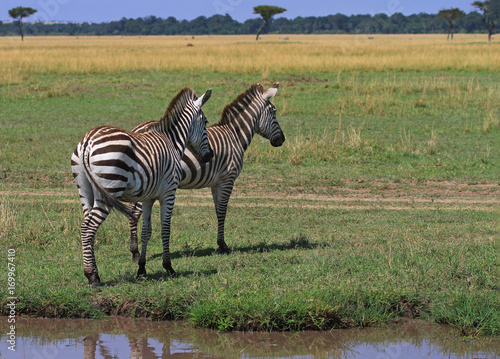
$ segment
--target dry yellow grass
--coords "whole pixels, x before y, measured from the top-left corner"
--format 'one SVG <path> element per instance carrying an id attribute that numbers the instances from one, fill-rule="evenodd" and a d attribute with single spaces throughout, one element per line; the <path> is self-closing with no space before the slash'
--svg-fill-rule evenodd
<path id="1" fill-rule="evenodd" d="M 500 71 L 500 45 L 496 43 L 487 44 L 483 35 L 458 35 L 453 42 L 448 42 L 445 35 L 374 35 L 372 40 L 368 35 L 269 35 L 257 43 L 253 35 L 243 36 L 183 36 L 117 37 L 27 37 L 23 43 L 16 37 L 0 37 L 0 56 L 2 63 L 0 70 L 0 83 L 17 83 L 27 74 L 71 74 L 108 73 L 134 71 L 147 71 L 245 73 L 257 73 L 263 75 L 270 73 L 368 71 L 407 70 L 447 70 Z M 192 43 L 194 47 L 188 47 L 187 43 Z"/>

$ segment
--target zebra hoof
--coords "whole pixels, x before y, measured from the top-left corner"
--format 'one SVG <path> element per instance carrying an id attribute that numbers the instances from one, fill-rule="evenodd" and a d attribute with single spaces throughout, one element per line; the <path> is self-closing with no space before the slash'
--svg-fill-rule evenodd
<path id="1" fill-rule="evenodd" d="M 93 288 L 96 288 L 100 286 L 100 278 L 98 274 L 96 273 L 92 273 L 94 274 L 85 274 L 87 277 L 89 282 L 88 285 Z"/>
<path id="2" fill-rule="evenodd" d="M 173 269 L 171 265 L 164 265 L 164 267 L 170 277 L 174 278 L 177 277 L 177 274 Z"/>
<path id="3" fill-rule="evenodd" d="M 146 272 L 145 267 L 139 267 L 139 269 L 137 273 L 137 277 L 135 278 L 139 279 L 144 278 L 146 276 Z"/>
<path id="4" fill-rule="evenodd" d="M 219 253 L 224 254 L 230 254 L 231 252 L 228 246 L 224 244 L 225 245 L 219 246 L 218 251 Z"/>

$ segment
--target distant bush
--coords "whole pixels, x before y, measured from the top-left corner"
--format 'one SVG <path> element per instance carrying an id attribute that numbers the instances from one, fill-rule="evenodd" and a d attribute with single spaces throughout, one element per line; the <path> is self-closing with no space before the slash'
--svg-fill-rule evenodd
<path id="1" fill-rule="evenodd" d="M 101 23 L 47 23 L 39 22 L 25 23 L 25 35 L 67 35 L 71 36 L 84 35 L 202 35 L 255 34 L 262 24 L 262 19 L 258 18 L 249 19 L 241 23 L 227 15 L 214 15 L 210 17 L 201 16 L 190 21 L 177 19 L 173 17 L 164 18 L 153 16 L 133 19 L 122 18 L 121 20 Z M 348 16 L 340 14 L 316 17 L 297 17 L 293 20 L 282 17 L 272 20 L 263 33 L 298 34 L 326 33 L 333 34 L 355 34 L 438 33 L 448 33 L 448 22 L 434 14 L 423 13 L 406 16 L 398 12 L 390 16 L 382 13 L 373 15 L 354 15 Z M 481 15 L 477 12 L 473 11 L 456 21 L 455 32 L 464 33 L 486 32 Z M 15 23 L 11 22 L 0 22 L 0 35 L 18 35 L 19 31 Z"/>

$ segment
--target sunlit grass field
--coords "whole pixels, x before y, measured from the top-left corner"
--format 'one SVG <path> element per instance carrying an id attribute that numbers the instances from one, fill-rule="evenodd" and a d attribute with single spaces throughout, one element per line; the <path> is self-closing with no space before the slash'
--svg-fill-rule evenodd
<path id="1" fill-rule="evenodd" d="M 30 74 L 88 74 L 119 73 L 133 71 L 161 71 L 195 73 L 225 73 L 229 74 L 256 73 L 264 76 L 274 73 L 331 72 L 338 73 L 356 71 L 417 71 L 440 70 L 500 71 L 500 62 L 498 58 L 498 43 L 488 44 L 482 35 L 457 35 L 453 42 L 448 42 L 440 35 L 268 35 L 258 42 L 251 36 L 195 36 L 111 37 L 29 37 L 22 44 L 17 37 L 0 38 L 0 56 L 2 60 L 0 79 L 1 83 L 14 83 L 22 81 L 23 76 Z"/>
<path id="2" fill-rule="evenodd" d="M 243 329 L 281 330 L 346 328 L 395 322 L 405 317 L 422 318 L 452 325 L 467 335 L 499 333 L 495 237 L 499 183 L 500 43 L 487 43 L 485 35 L 456 35 L 453 42 L 446 41 L 446 35 L 266 35 L 258 43 L 253 36 L 53 37 L 0 38 L 0 252 L 7 256 L 8 248 L 16 248 L 18 310 L 28 315 L 86 317 L 109 315 L 146 316 L 157 319 L 186 319 L 197 326 L 226 330 Z M 187 85 L 200 94 L 213 87 L 213 96 L 203 109 L 211 124 L 218 121 L 223 108 L 254 82 L 268 86 L 280 81 L 279 93 L 273 100 L 287 141 L 280 148 L 272 148 L 266 140 L 256 136 L 245 156 L 245 165 L 229 204 L 226 241 L 233 251 L 228 257 L 215 253 L 216 219 L 208 191 L 179 191 L 173 218 L 171 249 L 179 278 L 167 279 L 161 266 L 159 220 L 156 212 L 146 281 L 135 282 L 136 267 L 128 251 L 127 220 L 114 212 L 98 230 L 95 254 L 104 284 L 99 291 L 88 288 L 83 274 L 79 231 L 82 215 L 70 168 L 70 156 L 79 140 L 94 126 L 111 125 L 131 129 L 141 122 L 158 119 L 177 92 Z M 0 301 L 5 311 L 6 294 L 0 291 Z M 0 285 L 8 286 L 4 275 Z"/>

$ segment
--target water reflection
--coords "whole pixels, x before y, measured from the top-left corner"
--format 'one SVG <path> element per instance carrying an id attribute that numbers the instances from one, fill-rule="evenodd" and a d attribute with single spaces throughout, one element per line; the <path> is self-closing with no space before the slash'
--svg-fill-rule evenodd
<path id="1" fill-rule="evenodd" d="M 269 333 L 221 333 L 205 330 L 195 330 L 181 323 L 159 322 L 121 318 L 114 318 L 103 320 L 89 320 L 17 318 L 16 327 L 16 352 L 9 350 L 8 335 L 2 334 L 0 345 L 0 358 L 32 358 L 36 359 L 63 358 L 107 359 L 116 358 L 267 358 L 372 358 L 379 359 L 418 358 L 496 358 L 500 352 L 496 349 L 499 342 L 495 339 L 488 339 L 467 341 L 448 328 L 415 321 L 408 322 L 395 328 L 385 328 L 354 330 L 337 330 L 329 332 Z M 1 333 L 8 333 L 8 323 L 5 317 L 0 319 Z"/>

